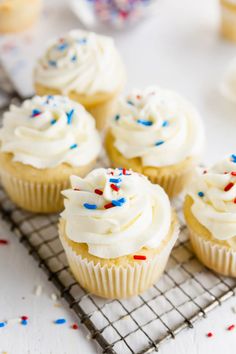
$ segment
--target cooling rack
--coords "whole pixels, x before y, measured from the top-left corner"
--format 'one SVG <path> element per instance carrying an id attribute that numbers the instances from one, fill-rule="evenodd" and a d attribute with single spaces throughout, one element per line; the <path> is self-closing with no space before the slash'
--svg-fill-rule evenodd
<path id="1" fill-rule="evenodd" d="M 0 188 L 0 212 L 19 238 L 20 242 L 25 246 L 38 264 L 47 274 L 49 279 L 56 287 L 83 324 L 88 328 L 91 337 L 99 343 L 102 353 L 113 354 L 124 354 L 128 353 L 145 354 L 157 350 L 163 342 L 176 336 L 179 332 L 188 327 L 193 327 L 195 321 L 206 316 L 207 312 L 216 307 L 235 293 L 236 280 L 220 276 L 208 270 L 195 258 L 188 240 L 188 233 L 181 212 L 181 199 L 175 200 L 174 205 L 178 213 L 181 224 L 181 231 L 180 236 L 171 254 L 166 270 L 161 278 L 151 289 L 140 295 L 127 300 L 105 300 L 88 293 L 80 287 L 69 270 L 65 255 L 59 240 L 57 229 L 58 216 L 54 215 L 46 216 L 28 213 L 18 208 L 9 200 L 4 191 Z"/>

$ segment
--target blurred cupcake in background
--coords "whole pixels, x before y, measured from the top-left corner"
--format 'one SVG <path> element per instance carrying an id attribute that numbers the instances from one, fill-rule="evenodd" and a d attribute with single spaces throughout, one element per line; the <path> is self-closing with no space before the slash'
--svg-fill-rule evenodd
<path id="1" fill-rule="evenodd" d="M 40 0 L 0 0 L 0 33 L 16 32 L 24 30 L 29 27 L 38 19 L 42 5 Z"/>
<path id="2" fill-rule="evenodd" d="M 125 81 L 124 67 L 119 54 L 114 44 L 113 39 L 90 32 L 79 30 L 73 30 L 63 37 L 56 40 L 48 47 L 43 55 L 37 62 L 34 73 L 34 82 L 36 93 L 40 95 L 51 94 L 63 94 L 80 103 L 93 115 L 96 120 L 96 124 L 99 129 L 105 127 L 107 120 L 114 111 L 114 107 L 117 96 L 123 88 Z"/>
<path id="3" fill-rule="evenodd" d="M 11 199 L 19 206 L 30 211 L 44 213 L 61 211 L 63 205 L 61 190 L 69 187 L 69 176 L 73 173 L 84 177 L 93 167 L 100 150 L 101 144 L 99 134 L 96 130 L 94 120 L 82 106 L 66 97 L 56 96 L 36 96 L 31 99 L 24 101 L 21 107 L 11 106 L 9 111 L 4 114 L 3 125 L 0 131 L 0 173 L 3 187 Z"/>
<path id="4" fill-rule="evenodd" d="M 221 20 L 221 34 L 227 39 L 234 41 L 236 41 L 236 1 L 234 0 L 220 0 Z"/>
<path id="5" fill-rule="evenodd" d="M 156 87 L 150 87 L 143 90 L 136 90 L 124 97 L 120 98 L 115 116 L 112 120 L 105 139 L 106 150 L 112 166 L 130 168 L 145 175 L 154 183 L 160 184 L 171 198 L 178 195 L 187 185 L 191 179 L 194 172 L 194 168 L 199 161 L 204 143 L 204 137 L 203 126 L 198 114 L 192 106 L 180 96 L 173 92 Z"/>

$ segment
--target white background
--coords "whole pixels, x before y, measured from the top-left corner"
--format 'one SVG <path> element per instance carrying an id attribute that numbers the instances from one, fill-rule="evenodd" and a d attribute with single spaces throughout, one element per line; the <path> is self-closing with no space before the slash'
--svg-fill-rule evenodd
<path id="1" fill-rule="evenodd" d="M 207 136 L 207 142 L 206 151 L 203 157 L 204 162 L 210 163 L 220 158 L 226 154 L 236 152 L 236 106 L 222 98 L 219 92 L 219 85 L 224 71 L 228 63 L 236 53 L 236 45 L 230 43 L 221 39 L 218 32 L 219 18 L 218 2 L 214 0 L 160 0 L 157 14 L 144 22 L 130 32 L 125 32 L 115 35 L 117 44 L 126 64 L 128 76 L 128 82 L 127 89 L 134 87 L 142 87 L 152 84 L 156 84 L 176 90 L 191 100 L 198 109 L 205 123 Z M 86 339 L 86 333 L 81 326 L 78 331 L 74 331 L 68 326 L 76 320 L 72 313 L 64 302 L 60 308 L 54 307 L 49 295 L 56 292 L 34 261 L 1 221 L 0 238 L 9 238 L 10 245 L 0 247 L 0 321 L 26 314 L 31 318 L 27 327 L 16 325 L 0 329 L 0 353 L 5 351 L 9 354 L 75 354 L 79 353 L 88 354 L 98 352 L 97 346 L 92 341 Z M 176 339 L 170 341 L 161 347 L 160 354 L 167 354 L 171 353 L 180 354 L 203 354 L 210 351 L 216 354 L 222 353 L 227 354 L 235 353 L 236 339 L 236 330 L 231 332 L 226 330 L 227 326 L 236 322 L 236 314 L 232 311 L 232 307 L 236 306 L 236 298 L 233 298 L 209 314 L 208 318 L 194 325 L 194 329 L 187 330 L 178 335 Z M 71 28 L 76 26 L 76 19 L 70 12 L 65 10 L 64 18 L 68 20 Z M 68 324 L 64 326 L 54 326 L 53 320 L 59 317 L 66 317 Z M 34 286 L 43 285 L 43 294 L 37 298 L 34 293 Z M 215 335 L 211 338 L 207 338 L 206 333 L 210 331 Z"/>

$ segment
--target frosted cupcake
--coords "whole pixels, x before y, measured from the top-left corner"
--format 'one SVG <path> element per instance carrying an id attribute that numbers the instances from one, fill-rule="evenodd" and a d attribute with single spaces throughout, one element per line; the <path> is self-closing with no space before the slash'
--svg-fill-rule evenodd
<path id="1" fill-rule="evenodd" d="M 11 106 L 9 111 L 4 114 L 3 126 L 0 131 L 0 172 L 3 186 L 11 199 L 18 205 L 26 210 L 44 213 L 60 211 L 63 206 L 61 191 L 69 186 L 69 176 L 74 173 L 83 176 L 93 167 L 100 150 L 101 145 L 99 135 L 95 128 L 94 120 L 81 105 L 74 102 L 65 97 L 57 96 L 49 96 L 41 97 L 35 96 L 31 100 L 27 100 L 19 107 Z"/>
<path id="2" fill-rule="evenodd" d="M 236 41 L 236 0 L 220 0 L 221 14 L 221 34 L 226 38 L 233 41 Z"/>
<path id="3" fill-rule="evenodd" d="M 224 160 L 205 171 L 199 174 L 198 178 L 191 184 L 191 188 L 186 197 L 184 205 L 184 211 L 186 222 L 190 232 L 190 236 L 193 247 L 197 256 L 206 266 L 215 271 L 228 276 L 236 276 L 236 155 L 231 155 Z"/>
<path id="4" fill-rule="evenodd" d="M 144 291 L 154 283 L 161 275 L 164 269 L 170 253 L 178 234 L 178 223 L 176 217 L 171 208 L 168 197 L 160 186 L 151 184 L 146 177 L 124 169 L 104 169 L 100 168 L 91 172 L 83 179 L 76 176 L 71 177 L 72 188 L 63 192 L 65 198 L 65 209 L 61 215 L 59 226 L 60 237 L 68 259 L 69 264 L 74 275 L 83 288 L 97 295 L 108 298 L 123 298 L 135 295 Z"/>
<path id="5" fill-rule="evenodd" d="M 62 94 L 67 95 L 72 99 L 83 104 L 88 111 L 95 117 L 97 126 L 100 129 L 104 127 L 108 118 L 112 115 L 117 95 L 123 87 L 125 80 L 124 68 L 119 55 L 112 38 L 103 36 L 90 32 L 79 30 L 75 30 L 70 32 L 62 38 L 52 42 L 36 65 L 34 76 L 36 93 L 40 95 L 49 94 Z"/>
<path id="6" fill-rule="evenodd" d="M 160 184 L 171 197 L 175 196 L 181 192 L 188 183 L 192 176 L 195 166 L 199 160 L 199 156 L 202 150 L 204 137 L 202 123 L 195 109 L 187 102 L 175 93 L 170 91 L 155 87 L 151 87 L 144 90 L 137 90 L 119 100 L 118 106 L 116 114 L 109 127 L 105 141 L 106 149 L 112 165 L 114 167 L 124 166 L 126 168 L 130 168 L 145 175 L 154 183 Z"/>
<path id="7" fill-rule="evenodd" d="M 41 8 L 41 0 L 0 0 L 0 33 L 15 32 L 21 31 L 31 26 L 37 19 L 39 15 Z"/>

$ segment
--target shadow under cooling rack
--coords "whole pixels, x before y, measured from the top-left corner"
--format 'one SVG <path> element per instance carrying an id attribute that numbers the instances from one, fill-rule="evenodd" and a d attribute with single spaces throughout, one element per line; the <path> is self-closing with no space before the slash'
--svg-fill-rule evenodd
<path id="1" fill-rule="evenodd" d="M 195 257 L 190 246 L 186 227 L 183 222 L 182 213 L 178 212 L 181 224 L 181 231 L 180 236 L 172 252 L 165 272 L 162 277 L 151 289 L 140 295 L 127 300 L 105 300 L 87 293 L 77 284 L 69 270 L 63 249 L 58 238 L 57 225 L 58 217 L 54 215 L 48 216 L 36 215 L 23 211 L 15 206 L 0 188 L 0 211 L 4 218 L 11 226 L 18 235 L 22 244 L 27 247 L 30 253 L 49 276 L 49 280 L 53 282 L 70 306 L 90 332 L 92 338 L 100 344 L 103 353 L 136 353 L 140 354 L 149 353 L 158 349 L 161 344 L 168 339 L 173 338 L 182 330 L 187 327 L 193 327 L 194 322 L 204 316 L 209 311 L 234 294 L 236 284 L 236 280 L 220 276 L 207 270 Z M 175 204 L 176 210 L 180 210 L 181 200 L 176 200 Z"/>

